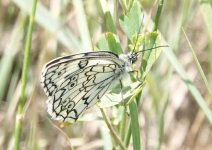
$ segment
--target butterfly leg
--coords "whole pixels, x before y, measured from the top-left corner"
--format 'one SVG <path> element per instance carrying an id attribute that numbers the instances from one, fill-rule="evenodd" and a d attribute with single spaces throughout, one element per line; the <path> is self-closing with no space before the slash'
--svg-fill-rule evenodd
<path id="1" fill-rule="evenodd" d="M 124 103 L 123 92 L 123 85 L 121 79 L 119 79 L 121 91 L 121 98 L 123 103 Z"/>
<path id="2" fill-rule="evenodd" d="M 127 110 L 127 106 L 124 100 L 123 93 L 123 85 L 121 79 L 118 81 L 120 82 L 121 92 L 122 104 L 121 104 L 123 108 L 124 106 L 124 111 L 122 112 L 126 112 L 129 117 L 129 114 Z"/>

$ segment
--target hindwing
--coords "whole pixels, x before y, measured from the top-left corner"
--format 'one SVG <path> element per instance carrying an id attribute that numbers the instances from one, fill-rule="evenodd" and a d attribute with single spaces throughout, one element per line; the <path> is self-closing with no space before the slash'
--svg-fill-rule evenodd
<path id="1" fill-rule="evenodd" d="M 48 106 L 47 104 L 49 114 L 51 115 L 53 119 L 67 121 L 72 122 L 76 121 L 81 113 L 86 109 L 90 107 L 98 101 L 104 94 L 113 82 L 118 79 L 124 72 L 124 62 L 118 58 L 118 56 L 110 52 L 101 51 L 103 52 L 93 52 L 67 56 L 63 57 L 53 60 L 44 66 L 42 74 L 41 84 L 45 92 L 49 98 L 48 101 Z"/>

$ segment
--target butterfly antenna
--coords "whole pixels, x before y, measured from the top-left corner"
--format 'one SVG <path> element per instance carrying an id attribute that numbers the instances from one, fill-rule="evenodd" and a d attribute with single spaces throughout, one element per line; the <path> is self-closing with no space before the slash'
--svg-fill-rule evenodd
<path id="1" fill-rule="evenodd" d="M 135 53 L 135 48 L 138 41 L 139 35 L 141 28 L 144 18 L 144 13 L 142 19 L 142 20 L 138 30 L 137 35 L 136 41 L 134 46 L 132 54 L 133 53 Z"/>
<path id="2" fill-rule="evenodd" d="M 157 46 L 152 48 L 144 49 L 135 53 L 135 55 L 139 55 L 137 54 L 140 53 L 151 50 L 164 47 L 170 47 L 167 45 L 163 45 L 165 46 Z"/>

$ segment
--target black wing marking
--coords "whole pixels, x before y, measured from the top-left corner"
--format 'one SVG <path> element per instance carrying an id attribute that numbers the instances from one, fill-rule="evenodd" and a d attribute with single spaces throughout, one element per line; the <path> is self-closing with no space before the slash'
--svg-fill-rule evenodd
<path id="1" fill-rule="evenodd" d="M 124 62 L 116 57 L 116 55 L 109 53 L 104 52 L 102 55 L 100 55 L 98 51 L 98 55 L 91 54 L 92 57 L 81 58 L 82 54 L 74 55 L 71 60 L 67 61 L 66 58 L 59 58 L 64 61 L 57 60 L 57 63 L 52 61 L 49 64 L 47 68 L 45 68 L 42 74 L 42 85 L 47 96 L 49 96 L 48 105 L 48 111 L 53 119 L 66 121 L 73 122 L 77 120 L 77 119 L 84 110 L 90 107 L 98 101 L 104 94 L 113 82 L 121 76 L 124 72 Z M 80 58 L 74 58 L 77 56 L 81 56 Z M 108 54 L 110 57 L 106 57 L 106 54 Z M 99 55 L 103 57 L 98 57 Z M 104 54 L 104 60 L 103 58 Z"/>
<path id="2" fill-rule="evenodd" d="M 117 55 L 111 52 L 104 51 L 101 51 L 97 52 L 93 52 L 83 53 L 67 56 L 58 58 L 51 61 L 44 66 L 42 72 L 41 80 L 41 84 L 44 89 L 44 90 L 47 95 L 48 96 L 52 96 L 56 88 L 58 83 L 57 82 L 64 78 L 67 74 L 71 74 L 75 72 L 76 71 L 78 71 L 84 67 L 91 65 L 89 63 L 88 65 L 88 60 L 93 59 L 101 61 L 105 59 L 109 61 L 111 61 L 119 66 L 121 66 L 123 65 L 123 61 L 119 59 Z"/>

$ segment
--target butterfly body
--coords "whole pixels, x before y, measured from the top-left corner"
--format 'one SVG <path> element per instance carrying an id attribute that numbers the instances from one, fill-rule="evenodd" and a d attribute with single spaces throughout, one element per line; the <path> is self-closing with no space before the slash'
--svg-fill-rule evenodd
<path id="1" fill-rule="evenodd" d="M 77 54 L 58 58 L 53 60 L 46 64 L 43 68 L 41 80 L 41 84 L 46 94 L 49 98 L 47 102 L 48 111 L 52 118 L 56 120 L 60 120 L 64 121 L 75 122 L 82 113 L 86 109 L 97 103 L 99 99 L 103 96 L 110 86 L 114 84 L 116 81 L 121 80 L 124 75 L 131 71 L 130 65 L 135 62 L 131 60 L 132 55 L 117 55 L 111 52 L 105 51 L 100 51 L 96 52 L 90 52 Z"/>

